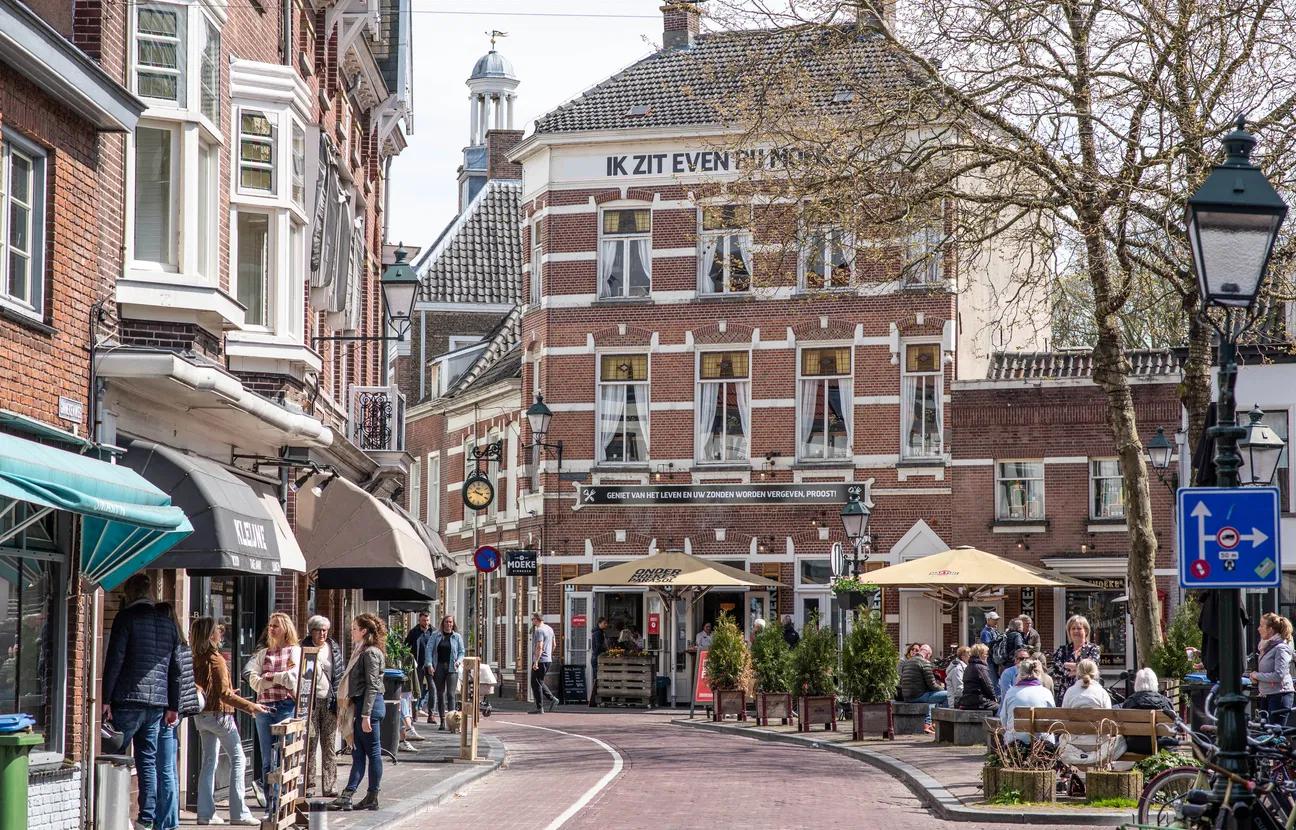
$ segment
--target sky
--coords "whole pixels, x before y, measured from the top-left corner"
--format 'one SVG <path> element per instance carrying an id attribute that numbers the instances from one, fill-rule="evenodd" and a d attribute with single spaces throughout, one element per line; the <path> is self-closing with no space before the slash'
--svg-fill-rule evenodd
<path id="1" fill-rule="evenodd" d="M 391 163 L 389 241 L 428 246 L 458 211 L 456 174 L 468 136 L 470 103 L 465 82 L 476 60 L 491 49 L 487 32 L 494 29 L 509 33 L 497 43 L 497 51 L 511 62 L 519 80 L 514 127 L 529 131 L 533 120 L 651 52 L 661 40 L 661 0 L 413 0 L 413 132 L 404 151 Z"/>

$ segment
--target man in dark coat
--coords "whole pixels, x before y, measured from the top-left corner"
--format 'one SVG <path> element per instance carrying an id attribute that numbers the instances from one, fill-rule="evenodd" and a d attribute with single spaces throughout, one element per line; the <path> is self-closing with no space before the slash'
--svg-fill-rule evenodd
<path id="1" fill-rule="evenodd" d="M 606 631 L 608 623 L 606 617 L 599 617 L 595 628 L 591 636 L 591 688 L 588 705 L 592 707 L 597 705 L 596 697 L 597 691 L 597 665 L 599 658 L 608 648 Z"/>
<path id="2" fill-rule="evenodd" d="M 785 615 L 783 623 L 783 635 L 785 640 L 790 648 L 795 648 L 800 640 L 800 636 L 794 626 L 792 615 Z"/>
<path id="3" fill-rule="evenodd" d="M 179 666 L 175 658 L 179 639 L 177 626 L 171 615 L 158 613 L 153 600 L 153 585 L 148 573 L 139 573 L 126 580 L 122 605 L 113 622 L 105 655 L 102 686 L 103 720 L 122 733 L 122 742 L 132 745 L 138 786 L 138 829 L 151 830 L 156 825 L 158 744 L 161 724 L 174 725 L 178 719 Z"/>

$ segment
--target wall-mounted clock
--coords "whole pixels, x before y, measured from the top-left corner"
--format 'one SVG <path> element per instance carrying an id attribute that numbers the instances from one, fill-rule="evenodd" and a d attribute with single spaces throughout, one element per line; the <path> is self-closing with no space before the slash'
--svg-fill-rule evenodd
<path id="1" fill-rule="evenodd" d="M 479 470 L 473 470 L 465 480 L 462 491 L 462 497 L 466 506 L 474 510 L 482 510 L 489 506 L 495 497 L 495 489 L 488 477 Z"/>

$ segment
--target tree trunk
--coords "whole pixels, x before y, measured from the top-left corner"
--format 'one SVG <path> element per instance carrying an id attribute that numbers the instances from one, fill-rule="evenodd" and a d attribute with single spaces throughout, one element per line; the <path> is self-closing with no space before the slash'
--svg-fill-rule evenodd
<path id="1" fill-rule="evenodd" d="M 1211 382 L 1210 375 L 1212 342 L 1211 331 L 1197 316 L 1197 298 L 1195 294 L 1185 300 L 1185 311 L 1188 318 L 1188 354 L 1183 369 L 1183 379 L 1179 392 L 1180 401 L 1187 414 L 1188 426 L 1188 446 L 1190 461 L 1205 433 L 1207 412 L 1211 399 Z M 1196 483 L 1197 469 L 1186 470 L 1181 485 L 1186 486 Z"/>

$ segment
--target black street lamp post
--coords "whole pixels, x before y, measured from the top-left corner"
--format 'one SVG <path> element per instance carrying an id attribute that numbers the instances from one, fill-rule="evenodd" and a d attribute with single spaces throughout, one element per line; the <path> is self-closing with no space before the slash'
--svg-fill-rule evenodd
<path id="1" fill-rule="evenodd" d="M 1215 323 L 1206 316 L 1206 306 L 1223 308 L 1223 326 L 1218 326 L 1219 350 L 1217 424 L 1208 430 L 1215 443 L 1216 485 L 1225 488 L 1241 487 L 1239 471 L 1243 461 L 1237 447 L 1250 431 L 1237 424 L 1235 392 L 1238 368 L 1236 357 L 1237 339 L 1245 327 L 1247 311 L 1256 303 L 1287 206 L 1261 171 L 1249 159 L 1257 140 L 1246 129 L 1242 118 L 1223 142 L 1228 158 L 1215 168 L 1186 204 L 1185 221 L 1203 307 L 1202 314 L 1213 327 Z M 1241 592 L 1237 589 L 1218 589 L 1220 664 L 1218 715 L 1219 766 L 1231 773 L 1249 779 L 1250 759 L 1247 749 L 1247 699 L 1240 688 L 1244 654 L 1241 625 Z M 1234 788 L 1231 796 L 1239 828 L 1250 828 L 1254 795 L 1245 788 Z M 1222 804 L 1229 781 L 1221 775 L 1213 797 Z"/>
<path id="2" fill-rule="evenodd" d="M 852 498 L 843 508 L 841 516 L 845 533 L 852 543 L 852 576 L 857 578 L 860 573 L 861 551 L 865 562 L 871 553 L 872 539 L 868 529 L 872 511 L 858 498 Z"/>
<path id="3" fill-rule="evenodd" d="M 543 451 L 550 451 L 555 455 L 557 463 L 557 471 L 561 474 L 563 450 L 563 444 L 561 440 L 551 443 L 546 442 L 553 411 L 544 402 L 543 395 L 536 394 L 534 403 L 527 409 L 526 414 L 533 438 L 533 443 L 524 448 L 529 451 L 536 449 Z M 537 474 L 539 469 L 537 464 Z"/>

